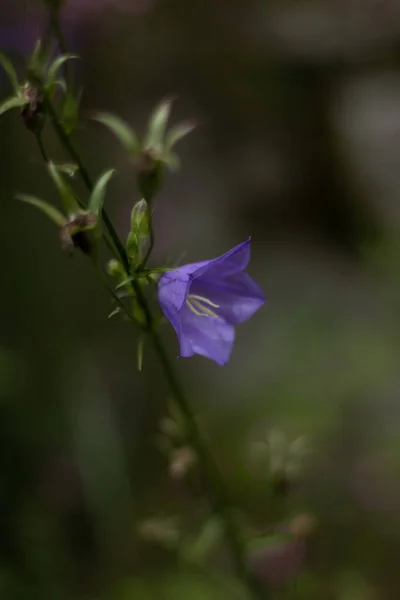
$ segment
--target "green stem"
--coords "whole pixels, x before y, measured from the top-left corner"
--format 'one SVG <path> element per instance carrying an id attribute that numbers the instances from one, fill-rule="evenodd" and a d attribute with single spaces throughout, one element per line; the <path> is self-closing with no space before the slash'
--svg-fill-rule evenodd
<path id="1" fill-rule="evenodd" d="M 233 518 L 230 504 L 226 497 L 221 477 L 207 446 L 203 439 L 194 415 L 160 337 L 154 326 L 154 319 L 146 298 L 138 281 L 133 279 L 132 284 L 136 297 L 145 317 L 147 330 L 152 338 L 154 348 L 165 375 L 169 387 L 186 421 L 188 432 L 188 436 L 199 458 L 204 478 L 213 496 L 213 504 L 215 512 L 219 515 L 224 523 L 226 535 L 230 545 L 237 574 L 247 585 L 254 598 L 265 599 L 268 595 L 266 591 L 253 577 L 249 571 L 247 565 L 245 544 Z M 79 173 L 89 192 L 93 189 L 92 179 L 85 168 L 79 155 L 65 131 L 49 98 L 47 96 L 46 104 L 56 132 L 61 142 L 79 168 Z M 105 226 L 115 246 L 116 252 L 123 265 L 128 278 L 129 276 L 129 261 L 124 247 L 104 209 L 102 214 Z M 151 237 L 150 242 L 151 249 L 154 242 Z"/>

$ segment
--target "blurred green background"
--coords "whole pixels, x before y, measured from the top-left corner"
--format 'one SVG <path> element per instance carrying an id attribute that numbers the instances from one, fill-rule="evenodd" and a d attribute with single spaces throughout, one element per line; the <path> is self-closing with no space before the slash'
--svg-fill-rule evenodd
<path id="1" fill-rule="evenodd" d="M 157 267 L 185 252 L 184 262 L 212 258 L 252 235 L 251 273 L 267 295 L 267 305 L 239 330 L 232 358 L 224 369 L 198 356 L 176 364 L 242 521 L 256 533 L 306 514 L 314 523 L 312 535 L 272 549 L 260 567 L 267 582 L 282 573 L 273 597 L 345 600 L 399 599 L 400 595 L 400 448 L 399 357 L 400 265 L 400 10 L 397 1 L 355 0 L 71 0 L 66 2 L 62 23 L 70 49 L 84 58 L 73 65 L 77 82 L 84 86 L 81 127 L 74 137 L 93 175 L 113 165 L 118 172 L 105 202 L 122 236 L 127 236 L 131 206 L 139 198 L 131 165 L 117 142 L 88 116 L 99 109 L 118 113 L 142 133 L 152 107 L 167 94 L 176 96 L 172 120 L 195 118 L 200 127 L 178 146 L 183 168 L 167 178 L 155 209 L 156 246 L 152 260 Z M 186 478 L 171 477 L 169 459 L 157 437 L 168 407 L 169 393 L 150 346 L 146 346 L 143 373 L 136 371 L 136 331 L 118 318 L 107 320 L 111 302 L 86 258 L 77 254 L 72 260 L 62 253 L 56 231 L 38 212 L 13 200 L 17 191 L 52 200 L 54 192 L 32 135 L 13 111 L 0 120 L 2 292 L 0 296 L 0 597 L 6 599 L 201 599 L 247 598 L 232 573 L 226 546 L 218 544 L 206 561 L 191 559 L 188 549 L 208 519 L 207 494 L 193 468 Z M 21 63 L 45 28 L 46 14 L 40 1 L 1 0 L 0 48 Z M 291 442 L 305 435 L 308 450 L 300 468 L 279 493 L 271 491 L 271 470 L 255 467 L 252 445 L 278 430 Z M 43 137 L 55 161 L 69 160 L 48 126 Z M 178 344 L 169 325 L 162 331 L 174 357 Z M 0 81 L 2 99 L 11 91 L 3 74 Z"/>

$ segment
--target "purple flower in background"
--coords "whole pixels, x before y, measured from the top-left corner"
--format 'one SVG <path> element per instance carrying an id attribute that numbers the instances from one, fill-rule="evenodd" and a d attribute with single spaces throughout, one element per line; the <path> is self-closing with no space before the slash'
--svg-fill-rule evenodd
<path id="1" fill-rule="evenodd" d="M 244 272 L 250 260 L 250 239 L 240 244 L 216 259 L 185 265 L 163 275 L 158 284 L 158 298 L 163 312 L 176 331 L 180 344 L 180 357 L 188 357 L 198 354 L 208 357 L 221 365 L 225 365 L 230 356 L 235 336 L 234 326 L 251 317 L 265 303 L 265 298 L 261 290 L 248 274 Z"/>

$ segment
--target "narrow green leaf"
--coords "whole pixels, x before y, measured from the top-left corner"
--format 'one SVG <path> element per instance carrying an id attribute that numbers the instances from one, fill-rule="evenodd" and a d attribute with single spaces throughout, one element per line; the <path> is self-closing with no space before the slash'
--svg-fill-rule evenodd
<path id="1" fill-rule="evenodd" d="M 109 113 L 99 113 L 93 118 L 107 127 L 118 138 L 120 142 L 131 154 L 136 155 L 140 149 L 140 144 L 136 135 L 126 122 L 121 119 L 120 118 Z"/>
<path id="2" fill-rule="evenodd" d="M 110 169 L 101 175 L 97 181 L 94 188 L 89 201 L 88 210 L 97 216 L 100 214 L 104 202 L 106 187 L 111 177 L 114 175 L 115 171 L 114 169 Z"/>
<path id="3" fill-rule="evenodd" d="M 148 131 L 145 141 L 144 148 L 151 148 L 160 151 L 163 146 L 163 142 L 165 134 L 167 123 L 171 110 L 173 100 L 169 99 L 161 102 L 154 110 L 149 120 Z"/>
<path id="4" fill-rule="evenodd" d="M 109 315 L 108 314 L 108 319 L 113 318 L 111 317 L 115 316 L 121 312 L 121 308 L 119 306 L 117 307 L 111 311 Z"/>
<path id="5" fill-rule="evenodd" d="M 72 191 L 66 183 L 64 179 L 53 162 L 49 162 L 48 165 L 49 172 L 58 190 L 66 212 L 70 216 L 75 215 L 79 210 L 79 205 Z"/>
<path id="6" fill-rule="evenodd" d="M 165 151 L 168 152 L 175 146 L 178 141 L 185 137 L 195 129 L 196 123 L 187 121 L 189 122 L 183 122 L 172 127 L 169 131 L 166 137 L 165 147 Z"/>
<path id="7" fill-rule="evenodd" d="M 21 95 L 21 87 L 18 81 L 17 75 L 13 65 L 9 59 L 3 54 L 0 54 L 0 63 L 7 74 L 14 90 L 16 95 Z"/>
<path id="8" fill-rule="evenodd" d="M 28 103 L 26 99 L 22 97 L 13 96 L 13 97 L 7 99 L 1 104 L 0 105 L 0 116 L 7 112 L 8 111 L 15 108 L 19 108 L 27 104 Z"/>
<path id="9" fill-rule="evenodd" d="M 66 61 L 80 58 L 78 55 L 70 53 L 69 53 L 58 56 L 51 65 L 48 70 L 48 78 L 50 81 L 54 78 L 56 77 L 57 73 L 60 68 Z"/>
<path id="10" fill-rule="evenodd" d="M 46 202 L 33 196 L 28 195 L 18 194 L 16 197 L 17 199 L 36 207 L 40 210 L 51 220 L 58 226 L 61 227 L 65 226 L 68 222 L 65 216 L 57 209 Z"/>
<path id="11" fill-rule="evenodd" d="M 67 86 L 65 81 L 63 78 L 60 78 L 56 79 L 46 86 L 49 96 L 52 97 L 54 93 L 56 87 L 60 87 L 62 91 L 63 91 L 65 95 L 67 92 Z"/>
<path id="12" fill-rule="evenodd" d="M 28 65 L 27 69 L 29 78 L 35 80 L 35 83 L 39 83 L 44 74 L 44 67 L 46 63 L 46 53 L 42 46 L 41 40 L 37 40 L 34 50 L 30 59 Z"/>
<path id="13" fill-rule="evenodd" d="M 78 172 L 79 168 L 76 164 L 68 163 L 64 163 L 66 164 L 59 164 L 55 165 L 56 168 L 58 172 L 62 173 L 70 177 L 70 178 L 74 177 L 77 172 Z"/>
<path id="14" fill-rule="evenodd" d="M 222 539 L 224 531 L 221 523 L 219 517 L 212 517 L 204 524 L 203 528 L 199 534 L 195 539 L 191 540 L 185 544 L 183 549 L 184 551 L 185 558 L 198 564 L 203 564 L 209 554 Z"/>

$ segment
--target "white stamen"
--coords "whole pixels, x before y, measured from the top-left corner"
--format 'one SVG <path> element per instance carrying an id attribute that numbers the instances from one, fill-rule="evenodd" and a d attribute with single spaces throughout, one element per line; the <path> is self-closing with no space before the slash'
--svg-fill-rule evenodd
<path id="1" fill-rule="evenodd" d="M 209 308 L 210 305 L 214 308 L 219 308 L 219 305 L 214 303 L 207 298 L 197 295 L 193 294 L 189 294 L 187 298 L 186 303 L 189 308 L 196 316 L 203 317 L 209 317 L 218 318 L 218 314 L 214 311 Z"/>

